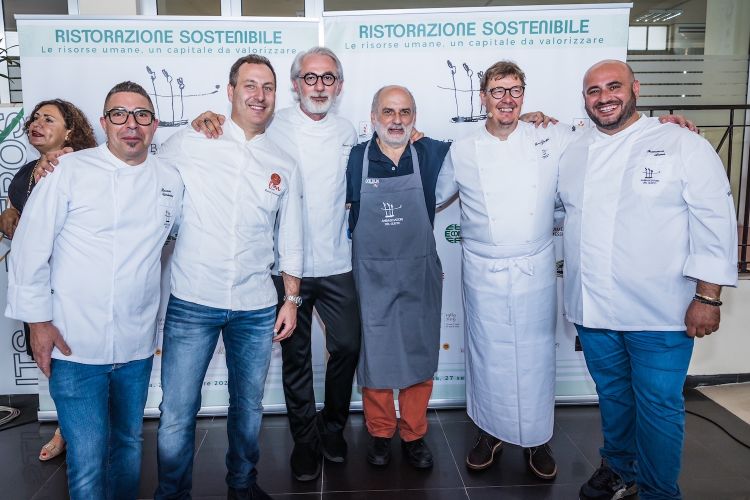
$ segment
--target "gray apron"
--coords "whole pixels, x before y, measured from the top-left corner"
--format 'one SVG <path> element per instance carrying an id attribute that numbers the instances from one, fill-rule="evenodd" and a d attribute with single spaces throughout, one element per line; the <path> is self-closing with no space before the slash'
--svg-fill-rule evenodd
<path id="1" fill-rule="evenodd" d="M 410 146 L 414 172 L 410 175 L 377 179 L 369 177 L 369 142 L 365 149 L 363 161 L 359 217 L 352 236 L 353 270 L 360 306 L 363 334 L 357 374 L 359 386 L 371 388 L 404 388 L 433 378 L 437 369 L 440 339 L 440 319 L 442 300 L 442 270 L 426 206 L 416 150 Z"/>

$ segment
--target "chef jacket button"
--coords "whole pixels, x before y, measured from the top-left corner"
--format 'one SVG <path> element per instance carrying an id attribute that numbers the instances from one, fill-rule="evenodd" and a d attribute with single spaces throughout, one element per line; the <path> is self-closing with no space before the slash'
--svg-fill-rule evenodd
<path id="1" fill-rule="evenodd" d="M 394 168 L 393 166 L 391 170 L 393 171 L 397 170 L 396 169 L 395 165 Z"/>

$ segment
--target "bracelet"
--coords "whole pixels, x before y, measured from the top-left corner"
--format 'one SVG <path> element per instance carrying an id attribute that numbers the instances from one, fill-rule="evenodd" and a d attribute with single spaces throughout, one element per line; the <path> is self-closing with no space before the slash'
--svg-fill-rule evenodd
<path id="1" fill-rule="evenodd" d="M 717 307 L 722 306 L 723 302 L 717 298 L 713 298 L 705 296 L 696 293 L 692 299 L 700 303 Z"/>

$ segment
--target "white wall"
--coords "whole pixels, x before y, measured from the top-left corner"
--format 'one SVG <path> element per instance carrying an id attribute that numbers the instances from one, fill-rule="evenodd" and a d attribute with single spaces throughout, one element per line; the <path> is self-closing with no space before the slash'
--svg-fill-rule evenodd
<path id="1" fill-rule="evenodd" d="M 737 288 L 725 288 L 722 292 L 722 299 L 724 303 L 721 309 L 722 317 L 720 330 L 712 335 L 696 340 L 693 357 L 689 369 L 689 375 L 708 375 L 742 373 L 750 373 L 750 279 L 741 279 Z"/>

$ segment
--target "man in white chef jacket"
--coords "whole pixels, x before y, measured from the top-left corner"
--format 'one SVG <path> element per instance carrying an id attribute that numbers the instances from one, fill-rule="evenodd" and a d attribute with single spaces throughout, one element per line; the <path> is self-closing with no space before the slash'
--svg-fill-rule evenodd
<path id="1" fill-rule="evenodd" d="M 711 334 L 719 328 L 721 287 L 737 285 L 737 232 L 734 204 L 723 165 L 710 144 L 698 135 L 670 125 L 659 124 L 636 113 L 639 85 L 627 63 L 606 60 L 590 67 L 583 80 L 583 95 L 587 112 L 597 127 L 576 140 L 563 155 L 560 166 L 559 195 L 566 212 L 564 235 L 564 301 L 566 317 L 576 325 L 588 367 L 597 387 L 604 440 L 601 466 L 580 490 L 581 499 L 620 498 L 639 489 L 641 499 L 681 499 L 678 481 L 684 430 L 684 405 L 682 390 L 695 338 Z"/>
<path id="2" fill-rule="evenodd" d="M 555 125 L 543 128 L 519 120 L 524 97 L 525 74 L 514 62 L 500 61 L 486 71 L 481 83 L 480 97 L 488 112 L 485 126 L 466 138 L 454 142 L 439 181 L 439 200 L 445 200 L 458 190 L 461 202 L 462 278 L 466 325 L 465 335 L 467 412 L 480 430 L 466 461 L 468 468 L 479 470 L 489 468 L 504 442 L 524 447 L 526 464 L 534 474 L 543 479 L 554 479 L 557 469 L 549 444 L 553 431 L 555 364 L 556 280 L 552 229 L 559 157 L 573 137 L 570 127 Z"/>
<path id="3" fill-rule="evenodd" d="M 228 448 L 226 455 L 228 498 L 270 499 L 257 483 L 258 444 L 265 382 L 271 357 L 272 343 L 289 337 L 294 331 L 299 303 L 299 283 L 303 268 L 301 185 L 297 163 L 266 136 L 265 130 L 274 112 L 277 79 L 269 59 L 252 54 L 238 59 L 230 68 L 227 92 L 232 114 L 225 124 L 226 133 L 217 139 L 209 139 L 188 127 L 172 136 L 160 147 L 160 155 L 173 161 L 185 183 L 183 218 L 172 262 L 171 293 L 165 319 L 161 375 L 163 395 L 158 435 L 159 483 L 155 499 L 189 498 L 192 485 L 196 414 L 199 410 L 204 377 L 221 333 L 225 348 L 230 401 L 227 422 Z M 270 275 L 276 251 L 285 290 L 284 305 L 277 311 L 277 293 Z"/>
<path id="4" fill-rule="evenodd" d="M 487 70 L 481 83 L 480 97 L 489 114 L 485 126 L 466 138 L 454 142 L 438 183 L 438 200 L 447 200 L 458 191 L 461 201 L 462 279 L 466 324 L 466 377 L 467 411 L 480 430 L 466 459 L 466 466 L 476 471 L 489 468 L 504 442 L 524 447 L 525 462 L 530 471 L 541 479 L 550 480 L 556 476 L 557 468 L 549 443 L 553 433 L 555 372 L 555 329 L 557 314 L 555 259 L 552 238 L 559 159 L 574 137 L 571 127 L 560 124 L 543 128 L 519 119 L 523 103 L 526 78 L 520 67 L 509 61 L 499 61 Z M 681 116 L 670 115 L 658 119 L 693 126 Z"/>
<path id="5" fill-rule="evenodd" d="M 141 429 L 156 341 L 156 321 L 160 292 L 162 247 L 180 213 L 184 187 L 177 170 L 147 153 L 158 124 L 149 95 L 140 85 L 126 81 L 113 87 L 106 98 L 100 123 L 106 133 L 107 144 L 63 156 L 56 172 L 40 182 L 30 197 L 12 243 L 6 315 L 30 323 L 33 357 L 49 381 L 49 388 L 67 444 L 67 471 L 70 499 L 116 498 L 135 499 L 138 493 L 142 447 Z"/>
<path id="6" fill-rule="evenodd" d="M 344 77 L 342 65 L 334 52 L 324 47 L 314 47 L 297 55 L 290 69 L 290 79 L 298 101 L 296 105 L 277 111 L 267 132 L 268 136 L 298 162 L 304 191 L 303 211 L 305 259 L 300 291 L 302 299 L 295 334 L 282 342 L 282 377 L 290 429 L 295 443 L 290 461 L 293 476 L 300 481 L 314 480 L 320 475 L 323 457 L 334 462 L 344 462 L 348 448 L 342 433 L 348 419 L 354 373 L 359 356 L 361 328 L 352 271 L 350 242 L 347 235 L 345 197 L 346 184 L 345 173 L 350 150 L 357 140 L 356 131 L 348 120 L 330 112 L 343 87 Z M 316 413 L 311 356 L 313 306 L 324 324 L 328 357 L 326 365 L 324 407 Z M 223 132 L 224 117 L 207 111 L 192 122 L 194 128 L 212 137 L 219 137 Z M 278 292 L 279 306 L 284 304 L 282 277 L 272 276 Z"/>

